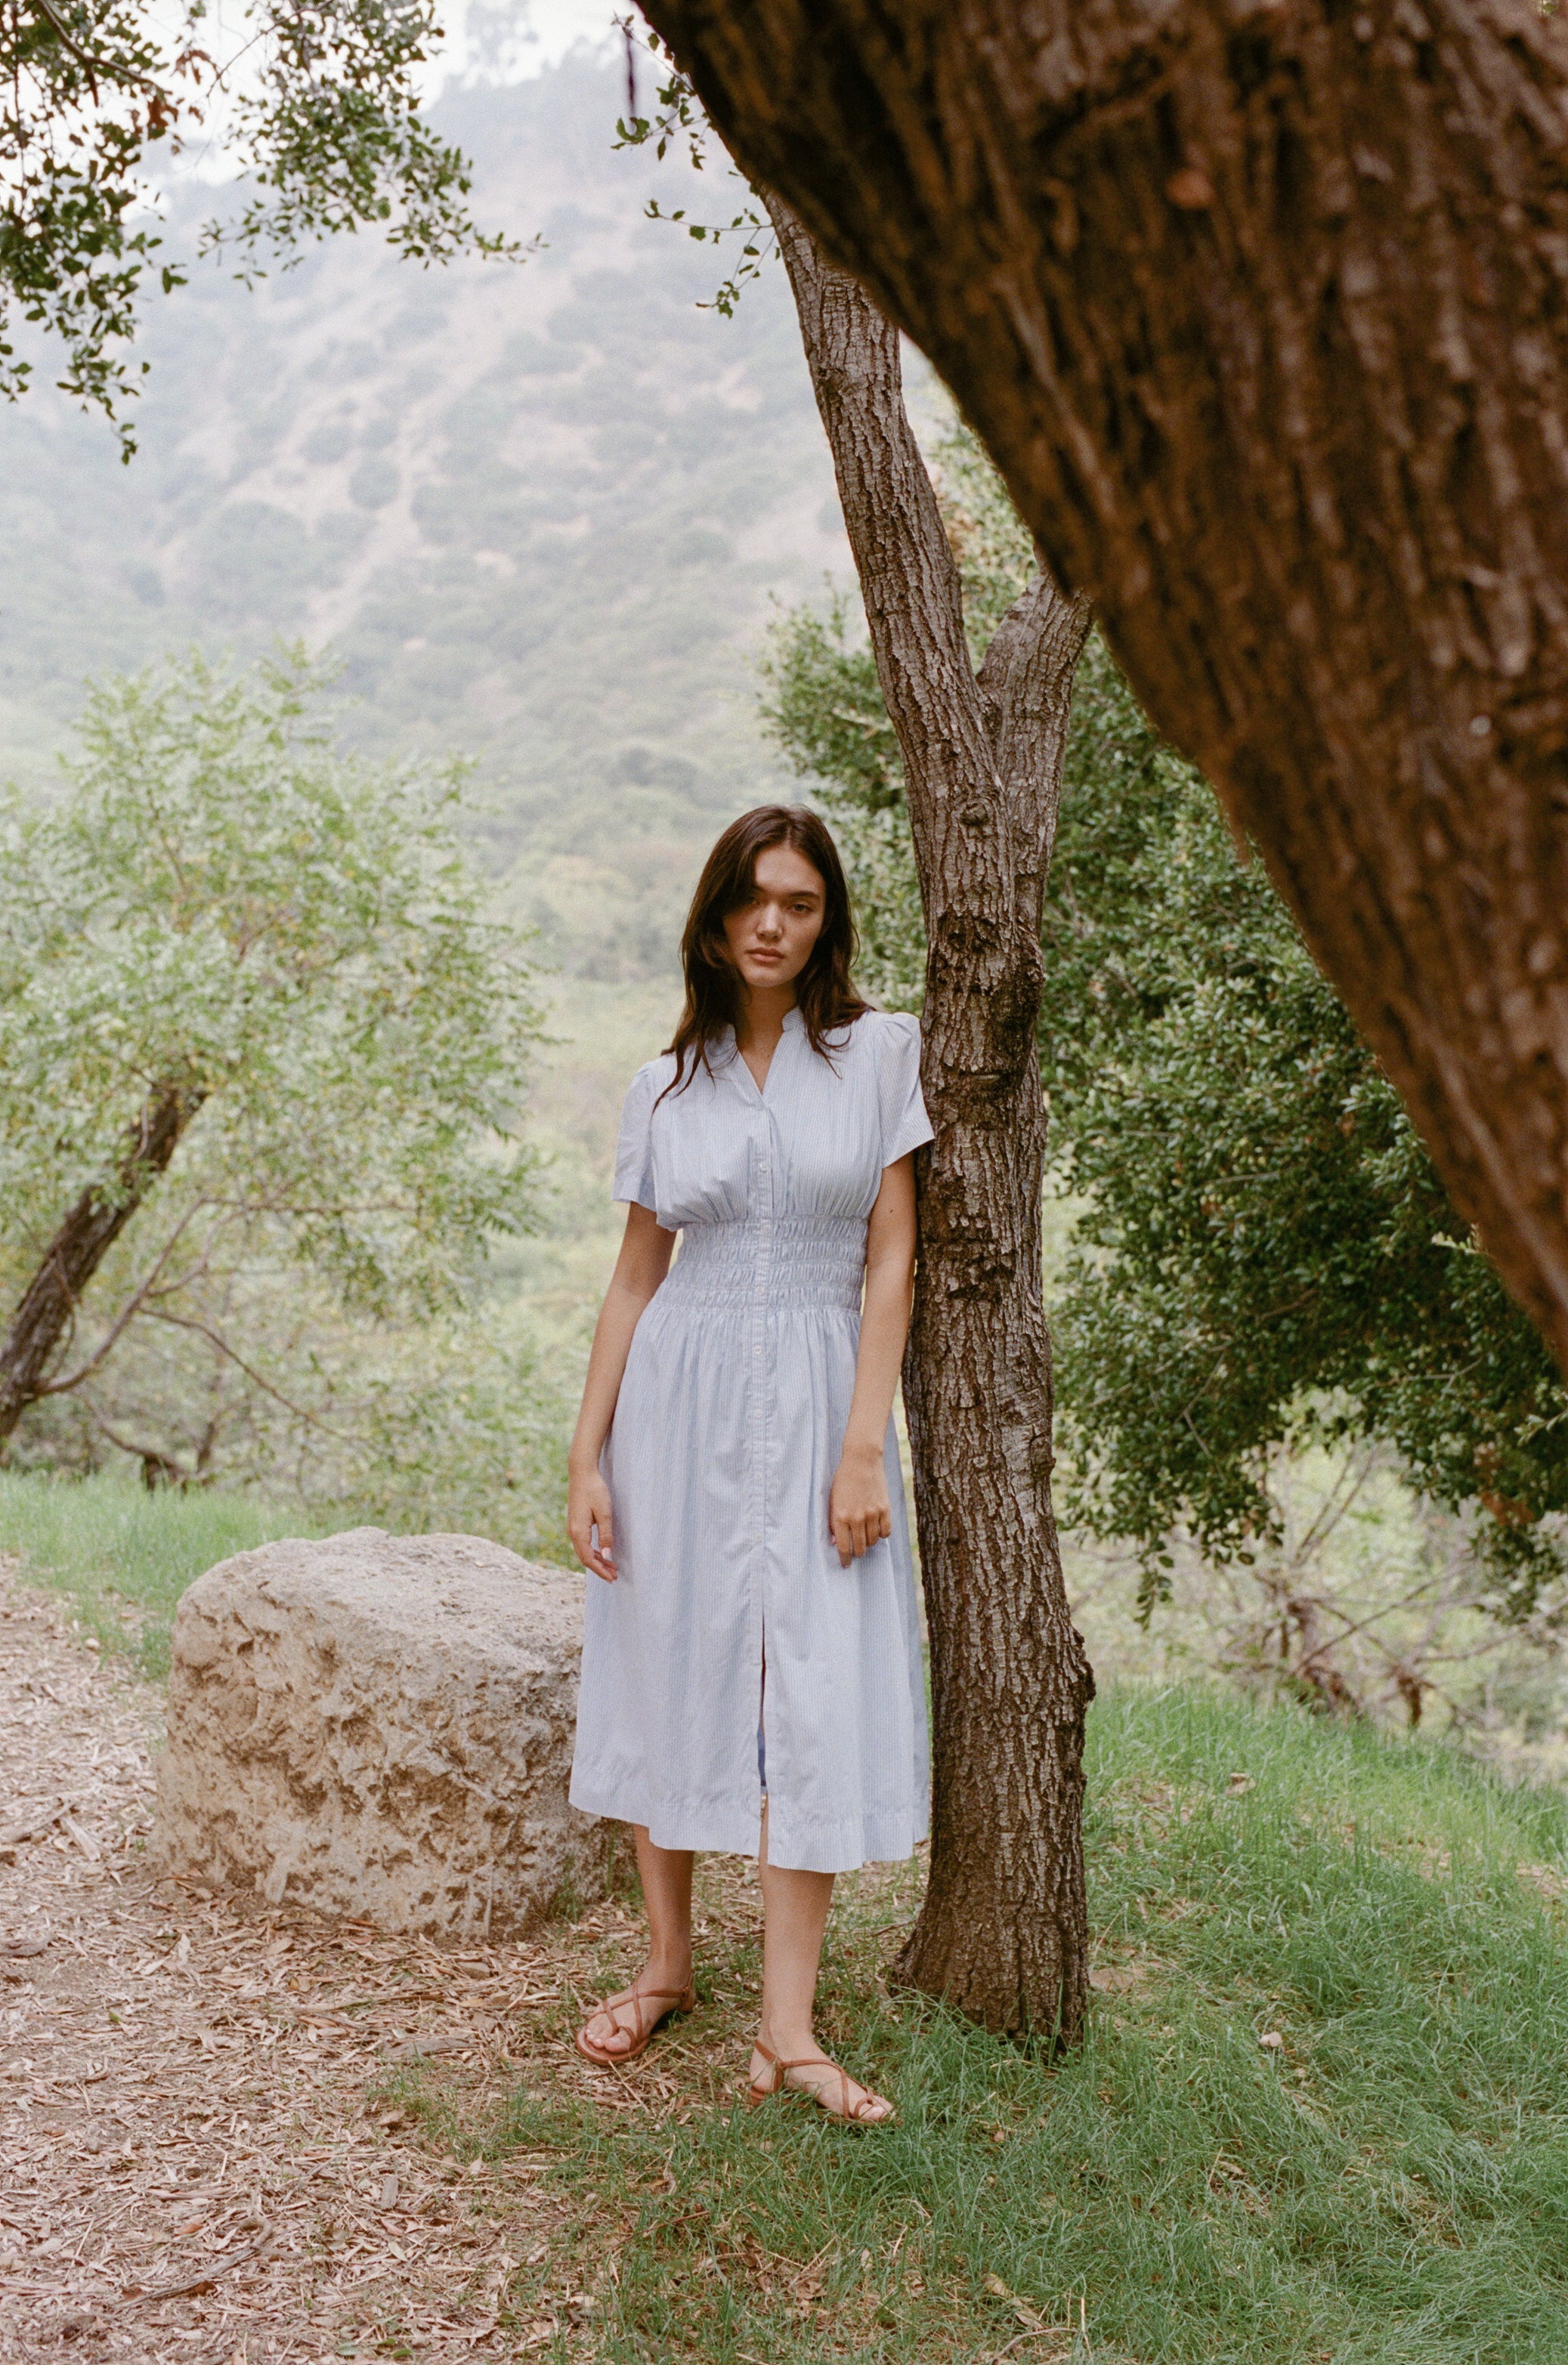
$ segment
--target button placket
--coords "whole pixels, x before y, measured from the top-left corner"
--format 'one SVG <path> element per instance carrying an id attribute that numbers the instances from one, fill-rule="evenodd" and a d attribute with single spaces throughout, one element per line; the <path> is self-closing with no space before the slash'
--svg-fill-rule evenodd
<path id="1" fill-rule="evenodd" d="M 755 1585 L 753 1616 L 759 1700 L 761 1696 L 767 1622 L 767 1575 L 769 1485 L 768 1456 L 768 1381 L 765 1352 L 772 1247 L 773 1193 L 767 1111 L 758 1111 L 761 1132 L 755 1160 L 757 1230 L 752 1311 L 752 1427 L 754 1488 Z"/>

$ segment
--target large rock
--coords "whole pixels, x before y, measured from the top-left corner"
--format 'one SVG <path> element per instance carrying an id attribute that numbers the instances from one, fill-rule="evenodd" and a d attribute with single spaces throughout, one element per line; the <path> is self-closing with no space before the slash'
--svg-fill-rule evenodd
<path id="1" fill-rule="evenodd" d="M 369 1919 L 388 1929 L 498 1936 L 527 1931 L 564 1895 L 584 1900 L 603 1894 L 613 1833 L 567 1805 L 581 1643 L 580 1581 L 469 1535 L 395 1536 L 363 1528 L 322 1541 L 287 1541 L 240 1554 L 206 1573 L 184 1595 L 174 1626 L 165 1748 L 159 1767 L 155 1846 L 171 1868 L 253 1886 L 268 1900 Z"/>

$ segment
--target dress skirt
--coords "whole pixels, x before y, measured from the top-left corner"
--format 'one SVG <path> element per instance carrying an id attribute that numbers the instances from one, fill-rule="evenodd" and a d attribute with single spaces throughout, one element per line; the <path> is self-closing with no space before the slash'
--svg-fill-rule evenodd
<path id="1" fill-rule="evenodd" d="M 853 1029 L 859 1059 L 830 1067 L 795 1027 L 777 1050 L 764 1093 L 733 1056 L 678 1099 L 653 1100 L 674 1063 L 655 1062 L 629 1093 L 620 1184 L 682 1234 L 673 1266 L 636 1328 L 602 1464 L 614 1508 L 615 1583 L 588 1575 L 573 1803 L 588 1813 L 644 1824 L 659 1846 L 751 1853 L 757 1849 L 762 1788 L 757 1735 L 765 1732 L 770 1862 L 825 1873 L 908 1855 L 927 1831 L 929 1786 L 923 1659 L 898 1449 L 890 1422 L 885 1450 L 893 1535 L 843 1568 L 828 1526 L 828 1504 L 854 1391 L 868 1216 L 890 1144 L 930 1138 L 919 1093 L 913 1022 L 870 1014 Z"/>

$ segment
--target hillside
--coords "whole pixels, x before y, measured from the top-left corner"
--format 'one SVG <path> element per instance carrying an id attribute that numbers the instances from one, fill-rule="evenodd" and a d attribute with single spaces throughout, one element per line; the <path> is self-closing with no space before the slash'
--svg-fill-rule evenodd
<path id="1" fill-rule="evenodd" d="M 753 723 L 748 663 L 775 599 L 796 600 L 849 564 L 782 275 L 769 272 L 730 322 L 698 306 L 720 275 L 711 251 L 642 217 L 649 192 L 689 203 L 689 179 L 610 146 L 622 91 L 616 71 L 577 59 L 524 84 L 451 96 L 440 118 L 476 159 L 477 218 L 548 245 L 521 266 L 474 263 L 422 274 L 362 238 L 342 240 L 250 294 L 211 267 L 150 313 L 138 458 L 122 468 L 110 433 L 46 389 L 0 416 L 0 522 L 10 558 L 0 604 L 0 768 L 31 786 L 46 782 L 89 672 L 134 666 L 190 640 L 247 651 L 297 634 L 342 659 L 353 734 L 378 749 L 466 750 L 477 757 L 509 910 L 541 926 L 546 957 L 606 981 L 663 976 L 694 859 L 723 816 L 783 783 Z M 170 252 L 192 249 L 195 211 L 171 229 Z"/>

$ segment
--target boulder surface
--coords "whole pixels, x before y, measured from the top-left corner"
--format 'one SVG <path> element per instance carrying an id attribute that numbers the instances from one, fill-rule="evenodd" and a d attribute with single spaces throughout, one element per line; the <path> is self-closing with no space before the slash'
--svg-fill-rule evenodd
<path id="1" fill-rule="evenodd" d="M 223 1561 L 189 1586 L 176 1617 L 153 1844 L 169 1868 L 254 1887 L 265 1899 L 369 1920 L 386 1929 L 498 1937 L 525 1932 L 566 1897 L 589 1900 L 604 1893 L 614 1833 L 567 1805 L 582 1631 L 581 1580 L 465 1534 L 400 1537 L 363 1528 L 326 1539 L 279 1541 Z"/>

